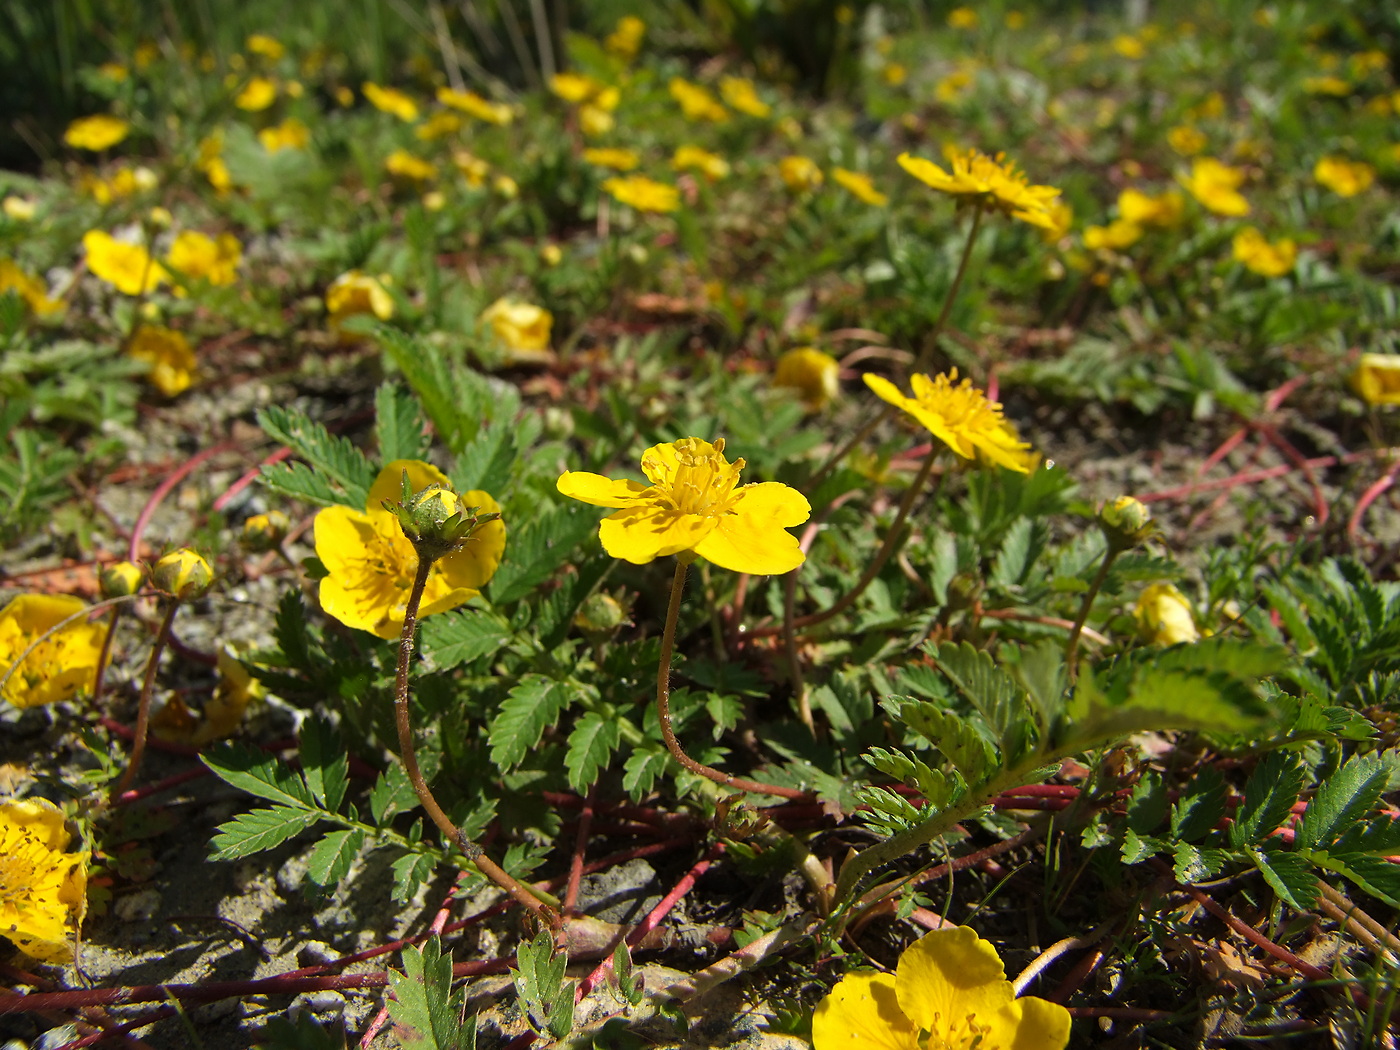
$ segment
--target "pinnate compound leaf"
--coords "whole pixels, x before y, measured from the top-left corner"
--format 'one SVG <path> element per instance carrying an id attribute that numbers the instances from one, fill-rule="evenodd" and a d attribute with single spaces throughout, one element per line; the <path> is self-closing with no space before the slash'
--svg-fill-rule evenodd
<path id="1" fill-rule="evenodd" d="M 320 424 L 313 421 L 303 413 L 270 405 L 257 413 L 258 423 L 270 437 L 290 447 L 295 454 L 331 483 L 337 497 L 333 500 L 360 510 L 364 508 L 376 471 L 367 458 L 347 439 L 333 436 Z"/>
<path id="2" fill-rule="evenodd" d="M 638 801 L 651 791 L 658 777 L 664 773 L 670 760 L 669 752 L 663 746 L 657 745 L 653 747 L 639 747 L 630 754 L 624 766 L 623 786 L 631 798 Z"/>
<path id="3" fill-rule="evenodd" d="M 1294 754 L 1271 750 L 1259 763 L 1246 783 L 1243 799 L 1230 830 L 1230 843 L 1238 849 L 1261 842 L 1275 831 L 1289 815 L 1292 807 L 1298 800 L 1304 781 L 1305 770 L 1301 760 Z"/>
<path id="4" fill-rule="evenodd" d="M 892 698 L 883 702 L 886 709 L 896 720 L 903 723 L 937 747 L 969 784 L 981 783 L 999 764 L 996 750 L 970 723 L 954 714 L 941 709 L 936 703 L 905 698 Z"/>
<path id="5" fill-rule="evenodd" d="M 489 585 L 489 592 L 493 603 L 504 605 L 522 598 L 568 561 L 578 546 L 597 531 L 598 516 L 579 504 L 556 506 L 511 530 L 509 541 L 509 557 L 503 561 Z"/>
<path id="6" fill-rule="evenodd" d="M 430 879 L 435 868 L 435 861 L 431 855 L 422 853 L 407 853 L 395 860 L 391 866 L 393 880 L 392 897 L 396 902 L 406 903 L 414 897 L 420 886 Z"/>
<path id="7" fill-rule="evenodd" d="M 1198 840 L 1214 828 L 1225 815 L 1226 784 L 1218 771 L 1213 765 L 1204 765 L 1193 779 L 1179 800 L 1173 804 L 1171 825 L 1173 837 L 1188 842 Z"/>
<path id="8" fill-rule="evenodd" d="M 402 952 L 403 973 L 390 969 L 388 976 L 393 997 L 388 1004 L 390 1013 L 396 1023 L 412 1029 L 414 1034 L 403 1041 L 412 1050 L 474 1050 L 476 1029 L 475 1018 L 464 1024 L 462 1017 L 464 1008 L 462 992 L 452 990 L 452 958 L 440 952 L 439 938 L 434 934 L 421 948 L 409 947 Z"/>
<path id="9" fill-rule="evenodd" d="M 517 969 L 513 971 L 516 990 L 530 1025 L 538 1032 L 558 1040 L 567 1036 L 573 1027 L 574 1007 L 573 987 L 563 980 L 568 961 L 566 953 L 555 951 L 552 939 L 547 931 L 542 931 L 533 941 L 521 943 L 517 953 Z"/>
<path id="10" fill-rule="evenodd" d="M 386 463 L 404 459 L 422 459 L 432 445 L 425 427 L 420 404 L 412 394 L 397 383 L 383 383 L 376 392 L 376 419 L 375 432 L 380 461 Z"/>
<path id="11" fill-rule="evenodd" d="M 601 771 L 606 768 L 611 757 L 620 742 L 620 728 L 615 718 L 606 718 L 598 712 L 589 712 L 580 719 L 569 737 L 565 764 L 568 772 L 570 785 L 576 792 L 583 794 L 593 785 Z"/>
<path id="12" fill-rule="evenodd" d="M 274 806 L 254 810 L 240 814 L 233 820 L 219 826 L 211 844 L 211 860 L 235 860 L 276 847 L 317 823 L 322 815 L 314 810 L 284 806 Z"/>
<path id="13" fill-rule="evenodd" d="M 420 630 L 422 651 L 438 670 L 445 670 L 469 663 L 484 655 L 500 650 L 512 636 L 508 622 L 493 612 L 475 609 L 464 609 L 424 619 Z"/>
<path id="14" fill-rule="evenodd" d="M 1367 814 L 1378 801 L 1388 782 L 1389 771 L 1385 764 L 1374 756 L 1353 756 L 1334 774 L 1319 783 L 1316 793 L 1298 824 L 1294 848 L 1299 850 L 1328 846 L 1342 831 L 1347 830 Z"/>
<path id="15" fill-rule="evenodd" d="M 236 744 L 221 744 L 200 756 L 202 762 L 224 781 L 252 794 L 272 802 L 301 809 L 315 809 L 315 800 L 301 777 L 265 752 Z"/>
<path id="16" fill-rule="evenodd" d="M 1019 757 L 1018 748 L 1007 746 L 1021 721 L 1025 706 L 1024 698 L 1014 679 L 995 663 L 991 653 L 965 642 L 924 647 L 935 659 L 940 670 L 963 696 L 980 712 L 1011 758 Z"/>
<path id="17" fill-rule="evenodd" d="M 328 889 L 335 888 L 348 872 L 356 856 L 364 844 L 365 834 L 360 828 L 333 832 L 321 840 L 312 851 L 306 877 L 319 888 Z"/>
<path id="18" fill-rule="evenodd" d="M 330 812 L 337 812 L 344 798 L 348 782 L 348 756 L 338 733 L 323 719 L 314 717 L 306 720 L 301 728 L 300 753 L 303 777 L 314 798 Z"/>
<path id="19" fill-rule="evenodd" d="M 1264 850 L 1254 846 L 1247 846 L 1244 851 L 1278 896 L 1293 907 L 1301 910 L 1312 906 L 1319 894 L 1316 877 L 1308 858 L 1296 853 L 1277 850 Z"/>
<path id="20" fill-rule="evenodd" d="M 382 825 L 398 813 L 407 811 L 417 805 L 417 796 L 406 774 L 398 763 L 393 763 L 377 779 L 370 792 L 370 801 L 371 813 L 376 824 Z"/>
<path id="21" fill-rule="evenodd" d="M 537 745 L 546 727 L 552 725 L 571 700 L 569 688 L 562 682 L 537 674 L 527 674 L 510 691 L 489 731 L 491 761 L 503 772 L 507 772 L 520 762 L 530 750 Z"/>

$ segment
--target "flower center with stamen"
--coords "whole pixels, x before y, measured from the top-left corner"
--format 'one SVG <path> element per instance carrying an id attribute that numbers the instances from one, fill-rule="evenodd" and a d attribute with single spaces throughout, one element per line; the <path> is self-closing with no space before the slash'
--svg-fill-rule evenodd
<path id="1" fill-rule="evenodd" d="M 740 473 L 746 462 L 741 458 L 729 464 L 723 455 L 723 439 L 717 440 L 712 447 L 695 439 L 687 438 L 675 443 L 676 467 L 670 483 L 654 485 L 657 495 L 680 513 L 709 517 L 719 517 L 730 512 L 736 500 L 735 491 Z"/>

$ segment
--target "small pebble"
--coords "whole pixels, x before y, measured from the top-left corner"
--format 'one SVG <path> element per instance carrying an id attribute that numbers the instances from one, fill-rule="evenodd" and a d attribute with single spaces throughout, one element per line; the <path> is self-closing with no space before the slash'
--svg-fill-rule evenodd
<path id="1" fill-rule="evenodd" d="M 153 888 L 146 888 L 131 894 L 118 897 L 113 906 L 114 914 L 120 919 L 128 922 L 149 920 L 158 911 L 162 899 L 160 893 Z"/>
<path id="2" fill-rule="evenodd" d="M 301 966 L 327 965 L 335 961 L 340 957 L 340 953 L 324 942 L 312 940 L 305 943 L 298 951 L 298 960 Z"/>

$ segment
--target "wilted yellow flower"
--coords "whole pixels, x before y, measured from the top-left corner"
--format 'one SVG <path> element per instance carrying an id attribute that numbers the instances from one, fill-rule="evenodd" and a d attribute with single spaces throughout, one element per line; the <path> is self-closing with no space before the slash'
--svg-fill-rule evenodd
<path id="1" fill-rule="evenodd" d="M 640 18 L 630 15 L 620 18 L 613 32 L 605 39 L 604 44 L 608 51 L 630 61 L 638 52 L 646 30 L 646 25 Z"/>
<path id="2" fill-rule="evenodd" d="M 149 255 L 145 247 L 120 241 L 103 231 L 93 230 L 84 234 L 83 243 L 86 252 L 88 269 L 98 278 L 111 284 L 124 294 L 134 296 L 148 293 L 169 279 L 167 271 Z"/>
<path id="3" fill-rule="evenodd" d="M 1267 277 L 1279 277 L 1292 271 L 1296 263 L 1297 249 L 1295 242 L 1289 237 L 1273 242 L 1268 241 L 1256 227 L 1248 226 L 1236 233 L 1232 242 L 1232 257 L 1254 273 Z"/>
<path id="4" fill-rule="evenodd" d="M 815 191 L 824 182 L 824 176 L 819 166 L 807 156 L 791 155 L 780 159 L 778 167 L 780 177 L 789 190 L 795 193 Z"/>
<path id="5" fill-rule="evenodd" d="M 869 175 L 848 170 L 837 166 L 832 173 L 833 180 L 853 195 L 862 201 L 873 206 L 882 207 L 888 204 L 889 197 L 875 188 Z"/>
<path id="6" fill-rule="evenodd" d="M 39 316 L 50 316 L 63 310 L 63 303 L 48 296 L 46 286 L 37 278 L 26 273 L 13 260 L 0 256 L 0 297 L 10 291 L 14 291 L 33 313 Z"/>
<path id="7" fill-rule="evenodd" d="M 577 105 L 597 95 L 604 90 L 605 85 L 593 77 L 577 73 L 563 72 L 552 75 L 549 81 L 549 87 L 552 93 L 568 103 Z"/>
<path id="8" fill-rule="evenodd" d="M 1373 405 L 1400 405 L 1400 354 L 1363 353 L 1360 358 L 1357 368 L 1351 375 L 1350 383 L 1356 393 L 1366 402 Z"/>
<path id="9" fill-rule="evenodd" d="M 126 138 L 130 130 L 128 121 L 106 114 L 99 114 L 74 120 L 67 128 L 64 135 L 64 143 L 71 147 L 97 152 L 107 149 L 119 143 Z"/>
<path id="10" fill-rule="evenodd" d="M 198 747 L 232 735 L 240 727 L 250 703 L 266 696 L 266 690 L 238 658 L 228 645 L 220 649 L 217 660 L 218 681 L 212 695 L 203 705 L 197 716 L 179 696 L 172 697 L 151 719 L 151 730 L 159 738 Z"/>
<path id="11" fill-rule="evenodd" d="M 1340 196 L 1349 198 L 1362 192 L 1372 185 L 1375 175 L 1375 169 L 1370 165 L 1363 162 L 1354 162 L 1342 157 L 1328 156 L 1318 160 L 1314 168 L 1314 177 L 1317 182 Z"/>
<path id="12" fill-rule="evenodd" d="M 1303 81 L 1303 90 L 1309 94 L 1342 97 L 1349 95 L 1352 90 L 1352 86 L 1348 81 L 1333 75 L 1309 77 Z"/>
<path id="13" fill-rule="evenodd" d="M 673 169 L 677 171 L 693 170 L 701 173 L 708 180 L 713 182 L 728 176 L 730 172 L 730 165 L 723 157 L 694 145 L 681 145 L 675 150 L 671 164 Z"/>
<path id="14" fill-rule="evenodd" d="M 100 204 L 105 206 L 116 200 L 122 200 L 141 192 L 146 192 L 155 188 L 158 184 L 157 176 L 151 170 L 143 166 L 133 167 L 120 166 L 106 180 L 84 172 L 80 182 L 81 189 L 90 195 Z"/>
<path id="15" fill-rule="evenodd" d="M 640 164 L 640 157 L 636 151 L 628 149 L 599 147 L 585 149 L 582 154 L 583 160 L 589 164 L 614 170 L 625 172 L 634 170 Z"/>
<path id="16" fill-rule="evenodd" d="M 1063 1050 L 1070 1038 L 1071 1016 L 1065 1007 L 1032 996 L 1017 997 L 995 948 L 969 927 L 946 927 L 928 934 L 903 951 L 895 973 L 857 972 L 846 975 L 814 1011 L 812 1033 L 814 1050 L 852 1050 L 871 1047 L 881 1050 L 970 1050 L 974 1047 L 1007 1050 Z"/>
<path id="17" fill-rule="evenodd" d="M 720 80 L 720 93 L 725 103 L 736 110 L 750 116 L 761 119 L 767 118 L 771 113 L 771 107 L 760 98 L 753 82 L 747 78 L 727 76 Z"/>
<path id="18" fill-rule="evenodd" d="M 285 47 L 279 41 L 267 34 L 255 33 L 246 38 L 245 47 L 248 51 L 262 56 L 272 61 L 278 61 L 285 53 Z"/>
<path id="19" fill-rule="evenodd" d="M 455 113 L 443 110 L 435 112 L 425 121 L 415 129 L 415 136 L 424 141 L 432 141 L 455 133 L 462 128 L 462 118 Z"/>
<path id="20" fill-rule="evenodd" d="M 430 180 L 436 176 L 437 170 L 435 165 L 403 149 L 396 149 L 385 159 L 385 169 L 394 177 L 410 181 L 419 182 Z"/>
<path id="21" fill-rule="evenodd" d="M 1130 60 L 1140 60 L 1145 54 L 1146 49 L 1142 40 L 1135 36 L 1127 34 L 1121 34 L 1114 37 L 1111 43 L 1113 50 L 1120 56 Z"/>
<path id="22" fill-rule="evenodd" d="M 902 394 L 895 385 L 882 377 L 867 373 L 863 377 L 867 386 L 883 400 L 905 411 L 962 458 L 971 460 L 980 455 L 991 462 L 1021 473 L 1029 473 L 1027 452 L 1032 447 L 1020 441 L 1012 427 L 1004 418 L 1001 404 L 990 400 L 966 378 L 959 383 L 956 368 L 932 378 L 918 373 L 911 376 L 912 398 Z"/>
<path id="23" fill-rule="evenodd" d="M 412 123 L 418 119 L 418 106 L 408 95 L 392 87 L 384 87 L 367 81 L 362 84 L 362 91 L 365 97 L 375 108 L 393 115 L 405 122 Z"/>
<path id="24" fill-rule="evenodd" d="M 490 171 L 489 163 L 465 150 L 456 150 L 453 154 L 453 163 L 470 187 L 477 188 L 483 186 Z"/>
<path id="25" fill-rule="evenodd" d="M 385 499 L 397 503 L 402 497 L 402 473 L 407 472 L 411 489 L 417 492 L 434 487 L 450 490 L 448 478 L 430 464 L 415 460 L 398 460 L 384 465 L 373 485 L 363 513 L 338 504 L 318 512 L 314 526 L 316 554 L 329 572 L 318 586 L 324 612 L 348 626 L 388 639 L 400 636 L 407 598 L 420 558 L 395 514 L 383 507 Z M 479 525 L 461 548 L 438 559 L 430 571 L 418 614 L 420 618 L 455 608 L 476 596 L 496 571 L 506 543 L 505 525 L 498 519 Z M 474 490 L 454 495 L 457 503 L 486 513 L 499 513 L 499 504 L 485 492 Z"/>
<path id="26" fill-rule="evenodd" d="M 547 351 L 549 347 L 553 318 L 550 312 L 539 306 L 504 296 L 492 303 L 480 316 L 481 323 L 489 327 L 496 339 L 509 350 L 528 355 Z"/>
<path id="27" fill-rule="evenodd" d="M 350 88 L 343 84 L 335 87 L 332 92 L 332 95 L 338 105 L 342 108 L 350 108 L 354 103 L 354 93 Z"/>
<path id="28" fill-rule="evenodd" d="M 904 153 L 898 157 L 899 164 L 910 174 L 937 190 L 971 202 L 976 202 L 1041 228 L 1051 228 L 1055 224 L 1049 208 L 1061 192 L 1050 186 L 1029 184 L 1026 176 L 1000 154 L 994 158 L 971 148 L 964 154 L 954 154 L 951 159 L 951 174 L 929 160 Z"/>
<path id="29" fill-rule="evenodd" d="M 440 87 L 437 91 L 437 99 L 441 103 L 485 122 L 497 125 L 507 125 L 513 120 L 513 113 L 508 105 L 501 103 L 494 103 L 471 91 L 458 91 L 445 87 Z"/>
<path id="30" fill-rule="evenodd" d="M 269 78 L 257 76 L 252 78 L 234 99 L 234 103 L 238 108 L 251 112 L 259 112 L 270 107 L 276 99 L 277 91 L 277 84 Z"/>
<path id="31" fill-rule="evenodd" d="M 126 347 L 127 355 L 150 364 L 149 379 L 165 397 L 174 397 L 190 387 L 196 378 L 197 361 L 187 338 L 180 332 L 161 326 L 142 325 L 133 334 Z"/>
<path id="32" fill-rule="evenodd" d="M 654 446 L 643 455 L 640 466 L 650 485 L 630 480 L 614 480 L 589 472 L 564 472 L 556 484 L 561 494 L 592 505 L 618 509 L 600 523 L 599 538 L 610 556 L 644 565 L 658 557 L 690 551 L 723 568 L 756 575 L 777 575 L 798 567 L 805 558 L 796 538 L 786 530 L 807 520 L 811 509 L 806 499 L 794 489 L 780 483 L 737 484 L 744 460 L 726 461 L 723 438 L 712 443 L 692 437 Z"/>
<path id="33" fill-rule="evenodd" d="M 284 149 L 304 149 L 310 142 L 310 130 L 305 123 L 291 116 L 277 125 L 259 130 L 258 137 L 261 144 L 267 152 L 274 153 Z"/>
<path id="34" fill-rule="evenodd" d="M 214 239 L 200 232 L 186 230 L 177 235 L 165 260 L 170 268 L 186 278 L 203 279 L 216 286 L 232 285 L 237 279 L 237 269 L 241 261 L 241 244 L 237 237 L 225 232 Z"/>
<path id="35" fill-rule="evenodd" d="M 336 278 L 327 289 L 324 302 L 332 324 L 335 328 L 348 317 L 364 314 L 371 314 L 381 320 L 387 320 L 393 317 L 395 311 L 393 299 L 385 289 L 380 280 L 356 270 L 352 270 Z"/>
<path id="36" fill-rule="evenodd" d="M 97 71 L 103 76 L 117 83 L 125 82 L 129 77 L 129 72 L 126 66 L 121 63 L 112 61 L 100 64 Z"/>
<path id="37" fill-rule="evenodd" d="M 26 708 L 68 700 L 92 686 L 104 633 L 101 626 L 80 618 L 52 634 L 48 634 L 57 624 L 87 608 L 87 604 L 77 597 L 34 594 L 21 594 L 10 601 L 0 613 L 0 677 L 12 671 L 0 695 L 15 707 Z M 39 638 L 44 638 L 16 669 L 15 663 Z"/>
<path id="38" fill-rule="evenodd" d="M 0 203 L 0 210 L 7 218 L 17 222 L 27 222 L 33 219 L 37 210 L 37 206 L 34 200 L 13 195 L 8 195 Z"/>
<path id="39" fill-rule="evenodd" d="M 1178 176 L 1178 180 L 1202 206 L 1217 214 L 1233 217 L 1241 217 L 1249 213 L 1250 205 L 1243 195 L 1238 192 L 1238 187 L 1244 182 L 1245 172 L 1209 157 L 1198 157 L 1192 163 L 1190 176 Z"/>
<path id="40" fill-rule="evenodd" d="M 541 245 L 538 252 L 540 260 L 548 267 L 554 267 L 559 265 L 563 258 L 563 252 L 559 245 L 551 242 Z"/>
<path id="41" fill-rule="evenodd" d="M 1189 125 L 1178 125 L 1169 129 L 1166 136 L 1168 143 L 1173 150 L 1179 154 L 1187 157 L 1194 156 L 1204 150 L 1208 141 L 1206 135 L 1198 129 Z"/>
<path id="42" fill-rule="evenodd" d="M 693 121 L 723 122 L 728 119 L 728 112 L 707 88 L 678 77 L 672 77 L 668 86 L 671 95 L 681 107 L 683 113 L 686 118 Z"/>
<path id="43" fill-rule="evenodd" d="M 1091 225 L 1085 228 L 1083 235 L 1084 246 L 1090 250 L 1124 250 L 1141 240 L 1144 232 L 1140 226 L 1120 217 L 1106 226 Z"/>
<path id="44" fill-rule="evenodd" d="M 641 175 L 630 175 L 625 177 L 614 177 L 603 182 L 602 188 L 620 202 L 642 212 L 657 213 L 674 212 L 680 208 L 679 193 L 675 186 L 660 182 Z"/>
<path id="45" fill-rule="evenodd" d="M 1200 636 L 1195 624 L 1190 604 L 1175 586 L 1163 583 L 1150 585 L 1140 595 L 1134 607 L 1134 613 L 1140 633 L 1151 643 L 1164 646 L 1198 641 Z"/>
<path id="46" fill-rule="evenodd" d="M 1185 209 L 1185 201 L 1179 192 L 1172 190 L 1153 196 L 1131 188 L 1122 191 L 1118 198 L 1119 217 L 1126 222 L 1145 227 L 1170 228 L 1181 222 Z"/>
<path id="47" fill-rule="evenodd" d="M 953 28 L 972 30 L 978 27 L 980 19 L 976 11 L 972 7 L 963 6 L 953 9 L 947 16 L 947 25 Z"/>
<path id="48" fill-rule="evenodd" d="M 800 347 L 788 351 L 779 358 L 773 376 L 774 385 L 797 390 L 809 411 L 819 411 L 839 395 L 839 364 L 832 356 L 812 347 Z"/>
<path id="49" fill-rule="evenodd" d="M 63 811 L 46 799 L 0 800 L 0 930 L 19 950 L 43 963 L 66 964 L 73 960 L 73 939 L 85 912 L 88 851 L 68 852 L 71 839 Z"/>

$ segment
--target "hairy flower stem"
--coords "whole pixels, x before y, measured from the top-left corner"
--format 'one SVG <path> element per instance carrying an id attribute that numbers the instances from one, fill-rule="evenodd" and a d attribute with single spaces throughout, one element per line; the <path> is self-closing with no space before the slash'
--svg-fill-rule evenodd
<path id="1" fill-rule="evenodd" d="M 412 660 L 418 611 L 432 566 L 432 560 L 420 557 L 415 576 L 406 604 L 398 654 L 395 694 L 395 719 L 400 748 L 400 756 L 406 773 L 422 806 L 449 844 L 456 844 L 482 874 L 488 877 L 531 913 L 545 928 L 556 929 L 559 919 L 548 906 L 521 883 L 493 861 L 456 826 L 437 802 L 422 774 L 416 756 L 409 707 L 409 668 Z"/>
<path id="2" fill-rule="evenodd" d="M 109 662 L 122 605 L 115 605 L 111 611 L 95 671 L 92 695 L 92 700 L 95 706 L 99 704 L 104 687 L 105 675 Z"/>
<path id="3" fill-rule="evenodd" d="M 180 605 L 179 599 L 171 598 L 151 648 L 148 659 L 139 700 L 137 721 L 131 755 L 124 773 L 113 792 L 114 799 L 129 789 L 137 774 L 143 758 L 148 731 L 150 707 L 156 674 L 162 653 L 169 640 L 174 617 Z"/>
<path id="4" fill-rule="evenodd" d="M 971 254 L 976 241 L 985 207 L 979 202 L 974 208 L 972 221 L 957 271 L 946 295 L 940 314 L 915 363 L 913 371 L 917 372 L 925 370 L 928 357 L 936 348 L 969 265 Z"/>
<path id="5" fill-rule="evenodd" d="M 1083 599 L 1079 612 L 1067 640 L 1065 660 L 1067 671 L 1072 681 L 1077 675 L 1077 652 L 1081 635 L 1083 631 L 1093 603 L 1106 580 L 1108 572 L 1121 550 L 1110 544 L 1098 571 Z"/>
<path id="6" fill-rule="evenodd" d="M 801 799 L 806 797 L 801 790 L 758 782 L 726 774 L 695 760 L 684 751 L 674 732 L 670 707 L 670 675 L 677 627 L 686 574 L 687 562 L 683 554 L 677 560 L 662 638 L 657 681 L 657 707 L 659 721 L 664 741 L 671 755 L 687 770 L 722 786 L 760 794 L 767 794 L 792 799 Z"/>

